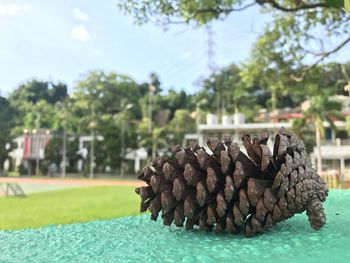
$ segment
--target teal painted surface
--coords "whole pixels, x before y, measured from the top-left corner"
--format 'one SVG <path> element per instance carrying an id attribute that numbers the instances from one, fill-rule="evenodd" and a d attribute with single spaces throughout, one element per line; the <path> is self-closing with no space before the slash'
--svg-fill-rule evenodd
<path id="1" fill-rule="evenodd" d="M 195 230 L 187 231 L 180 228 L 163 226 L 160 221 L 156 222 L 150 221 L 148 215 L 118 219 L 78 224 L 51 226 L 41 228 L 15 231 L 0 231 L 0 262 L 162 262 L 284 262 L 350 262 L 350 190 L 335 190 L 330 193 L 325 205 L 327 217 L 327 225 L 318 231 L 311 229 L 305 214 L 298 215 L 284 222 L 280 223 L 264 234 L 251 238 L 246 238 L 241 235 L 203 233 Z"/>

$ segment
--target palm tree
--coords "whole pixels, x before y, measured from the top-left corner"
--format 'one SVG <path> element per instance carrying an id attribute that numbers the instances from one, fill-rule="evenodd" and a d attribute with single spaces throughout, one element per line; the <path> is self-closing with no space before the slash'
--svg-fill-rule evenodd
<path id="1" fill-rule="evenodd" d="M 310 128 L 312 125 L 315 131 L 317 159 L 317 168 L 318 172 L 322 172 L 322 162 L 321 141 L 325 136 L 325 129 L 323 125 L 324 122 L 328 122 L 333 132 L 337 129 L 334 124 L 334 118 L 341 118 L 340 114 L 341 106 L 340 104 L 334 101 L 329 100 L 328 94 L 324 94 L 320 93 L 310 98 L 308 105 L 303 113 L 303 118 L 296 119 L 293 124 L 294 128 L 300 135 L 302 138 L 303 131 L 306 128 Z"/>

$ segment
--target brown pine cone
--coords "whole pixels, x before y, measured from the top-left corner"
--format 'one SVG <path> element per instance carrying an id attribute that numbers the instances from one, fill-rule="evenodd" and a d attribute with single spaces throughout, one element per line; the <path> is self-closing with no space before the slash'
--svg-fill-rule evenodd
<path id="1" fill-rule="evenodd" d="M 274 149 L 272 154 L 266 144 L 270 134 L 266 131 L 261 132 L 260 137 L 251 139 L 248 133 L 244 133 L 242 139 L 247 155 L 242 152 L 237 144 L 227 137 L 222 141 L 216 138 L 208 138 L 207 145 L 213 154 L 209 154 L 205 149 L 194 144 L 187 148 L 183 148 L 179 146 L 173 147 L 174 158 L 160 156 L 144 169 L 137 177 L 146 182 L 148 186 L 137 188 L 135 192 L 141 196 L 141 212 L 150 211 L 152 220 L 157 220 L 160 210 L 164 225 L 185 226 L 187 230 L 199 225 L 199 230 L 220 232 L 225 231 L 232 233 L 244 232 L 247 237 L 263 231 L 271 227 L 276 223 L 287 219 L 306 210 L 311 226 L 317 230 L 325 224 L 325 216 L 322 205 L 328 193 L 325 183 L 313 167 L 305 149 L 303 141 L 298 139 L 295 134 L 286 131 L 283 127 L 275 137 Z"/>

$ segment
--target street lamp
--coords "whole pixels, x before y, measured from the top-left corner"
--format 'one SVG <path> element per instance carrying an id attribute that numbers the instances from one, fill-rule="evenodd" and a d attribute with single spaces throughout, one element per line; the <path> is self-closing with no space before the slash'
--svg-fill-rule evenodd
<path id="1" fill-rule="evenodd" d="M 36 128 L 32 129 L 32 134 L 36 135 L 36 138 L 38 149 L 37 148 L 36 161 L 36 165 L 35 174 L 38 176 L 40 172 L 40 151 L 39 144 L 40 136 L 35 134 L 39 131 L 40 127 L 41 117 L 41 113 L 42 112 L 38 111 L 36 116 L 35 123 L 35 127 Z"/>

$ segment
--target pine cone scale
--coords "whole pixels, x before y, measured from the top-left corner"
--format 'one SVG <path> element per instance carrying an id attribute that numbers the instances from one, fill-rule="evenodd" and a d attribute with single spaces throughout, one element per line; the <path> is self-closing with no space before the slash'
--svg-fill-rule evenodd
<path id="1" fill-rule="evenodd" d="M 325 224 L 325 215 L 323 210 L 322 203 L 327 197 L 328 191 L 323 180 L 312 167 L 311 162 L 306 152 L 304 142 L 282 128 L 275 137 L 275 142 L 272 153 L 266 145 L 270 135 L 269 131 L 263 131 L 258 138 L 251 138 L 246 132 L 243 136 L 242 140 L 248 156 L 242 152 L 237 144 L 227 137 L 222 141 L 217 138 L 209 138 L 207 144 L 212 154 L 195 144 L 185 148 L 178 146 L 173 147 L 173 157 L 162 156 L 157 158 L 147 166 L 138 174 L 138 178 L 146 182 L 147 186 L 134 189 L 141 199 L 140 212 L 151 211 L 151 220 L 157 220 L 159 213 L 162 212 L 163 224 L 168 225 L 185 226 L 186 230 L 198 226 L 201 231 L 209 231 L 213 230 L 217 233 L 224 231 L 231 233 L 244 232 L 246 236 L 251 236 L 271 228 L 274 224 L 287 219 L 298 213 L 306 211 L 311 226 L 317 230 Z"/>

